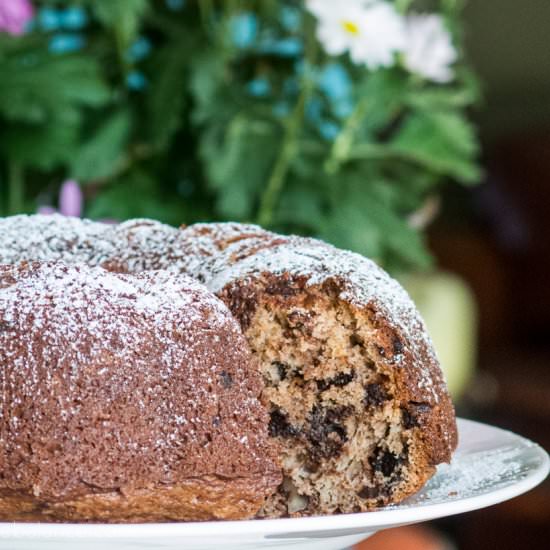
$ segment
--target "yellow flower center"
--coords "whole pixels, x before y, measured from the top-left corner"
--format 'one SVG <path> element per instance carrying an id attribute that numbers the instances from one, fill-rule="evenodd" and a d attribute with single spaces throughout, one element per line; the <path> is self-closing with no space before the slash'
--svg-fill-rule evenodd
<path id="1" fill-rule="evenodd" d="M 345 20 L 341 22 L 343 29 L 348 33 L 354 35 L 358 35 L 359 33 L 359 29 L 358 25 L 351 21 L 349 21 Z"/>

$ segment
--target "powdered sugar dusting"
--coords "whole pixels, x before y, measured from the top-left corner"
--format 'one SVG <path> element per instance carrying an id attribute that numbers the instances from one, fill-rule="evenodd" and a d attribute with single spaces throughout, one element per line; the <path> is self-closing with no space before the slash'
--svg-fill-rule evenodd
<path id="1" fill-rule="evenodd" d="M 257 226 L 232 223 L 196 224 L 182 231 L 149 219 L 133 220 L 114 226 L 59 216 L 46 216 L 34 215 L 0 219 L 0 263 L 13 263 L 22 259 L 47 261 L 60 260 L 69 263 L 81 262 L 90 265 L 102 265 L 114 271 L 134 273 L 154 269 L 163 269 L 177 273 L 185 273 L 205 284 L 213 293 L 219 293 L 226 286 L 238 280 L 258 277 L 267 272 L 280 275 L 287 274 L 306 277 L 309 285 L 320 285 L 330 279 L 339 279 L 344 285 L 340 298 L 359 307 L 374 307 L 392 326 L 396 327 L 408 342 L 416 365 L 437 363 L 426 328 L 413 303 L 402 287 L 369 259 L 354 253 L 337 249 L 321 241 L 297 237 L 284 237 L 268 232 Z M 433 372 L 426 368 L 421 371 L 417 387 L 437 403 L 439 379 L 434 385 Z M 398 355 L 393 360 L 399 365 Z"/>
<path id="2" fill-rule="evenodd" d="M 97 265 L 114 254 L 113 230 L 111 226 L 86 220 L 55 215 L 35 215 L 31 216 L 21 215 L 0 219 L 0 263 L 10 264 L 25 260 L 50 261 L 63 261 L 69 263 L 85 263 L 89 265 Z"/>
<path id="3" fill-rule="evenodd" d="M 477 497 L 498 491 L 517 484 L 543 467 L 547 458 L 542 450 L 535 443 L 508 432 L 474 422 L 458 419 L 461 443 L 450 464 L 442 464 L 438 466 L 436 475 L 430 479 L 420 492 L 392 508 L 408 508 L 446 503 Z"/>
<path id="4" fill-rule="evenodd" d="M 240 329 L 225 305 L 201 285 L 187 276 L 154 271 L 133 275 L 118 274 L 83 265 L 70 266 L 60 263 L 31 263 L 0 267 L 0 363 L 3 367 L 1 379 L 0 415 L 7 428 L 0 430 L 0 469 L 6 475 L 1 487 L 40 486 L 43 493 L 64 494 L 81 489 L 82 478 L 99 487 L 124 487 L 150 480 L 172 483 L 186 477 L 213 473 L 230 477 L 247 475 L 273 469 L 268 448 L 265 413 L 257 400 L 259 381 L 251 369 Z M 46 469 L 18 468 L 13 461 L 29 453 L 27 441 L 32 441 L 32 451 L 26 460 L 55 468 L 55 476 Z M 61 455 L 55 452 L 59 445 L 70 451 Z M 107 462 L 93 462 L 96 455 Z M 236 462 L 243 471 L 235 471 Z"/>
<path id="5" fill-rule="evenodd" d="M 483 451 L 470 455 L 462 456 L 456 455 L 451 464 L 443 464 L 438 467 L 438 475 L 432 480 L 428 484 L 417 498 L 419 501 L 428 500 L 432 502 L 437 501 L 447 501 L 451 498 L 461 499 L 470 497 L 483 492 L 487 492 L 494 489 L 496 485 L 503 486 L 516 482 L 518 477 L 526 465 L 520 460 L 523 450 L 516 447 L 509 447 L 500 449 Z"/>
<path id="6" fill-rule="evenodd" d="M 63 264 L 48 264 L 34 267 L 31 276 L 25 276 L 17 284 L 7 285 L 0 294 L 0 306 L 3 311 L 18 310 L 21 314 L 39 313 L 37 306 L 46 303 L 57 309 L 68 312 L 72 309 L 77 309 L 86 301 L 104 296 L 113 304 L 130 306 L 149 313 L 156 313 L 160 311 L 175 312 L 182 317 L 181 321 L 188 325 L 201 318 L 203 308 L 213 312 L 212 321 L 213 329 L 232 323 L 232 319 L 226 307 L 198 283 L 192 279 L 183 275 L 176 277 L 160 272 L 149 275 L 144 273 L 139 276 L 129 276 L 113 273 L 97 268 L 88 269 L 83 266 L 69 268 Z M 114 317 L 111 321 L 113 332 L 125 332 L 125 320 Z M 161 316 L 155 316 L 153 320 L 158 327 L 167 321 Z"/>
<path id="7" fill-rule="evenodd" d="M 258 277 L 267 272 L 280 275 L 287 274 L 306 277 L 309 285 L 320 285 L 330 279 L 339 279 L 344 285 L 340 298 L 359 307 L 372 307 L 400 332 L 408 343 L 415 365 L 419 366 L 437 363 L 425 326 L 410 298 L 401 286 L 370 260 L 354 253 L 337 249 L 321 241 L 297 237 L 284 237 L 268 232 L 257 226 L 233 223 L 197 224 L 183 230 L 179 230 L 152 220 L 132 220 L 113 226 L 58 216 L 35 216 L 15 216 L 0 221 L 0 263 L 12 263 L 22 259 L 47 261 L 60 260 L 69 263 L 82 262 L 91 265 L 103 265 L 110 270 L 133 273 L 154 269 L 163 269 L 177 273 L 185 273 L 203 283 L 214 293 L 219 293 L 226 286 L 238 280 Z M 437 402 L 440 379 L 434 381 L 434 371 L 426 368 L 419 371 L 418 388 L 432 401 Z M 398 364 L 400 359 L 398 354 L 393 360 Z"/>
<path id="8" fill-rule="evenodd" d="M 0 221 L 0 262 L 11 263 L 22 259 L 43 260 L 62 260 L 69 263 L 82 262 L 93 265 L 102 265 L 114 271 L 134 273 L 152 269 L 164 269 L 174 273 L 185 273 L 205 284 L 213 293 L 221 293 L 224 287 L 238 281 L 257 278 L 267 273 L 305 277 L 308 285 L 322 285 L 325 281 L 339 279 L 342 288 L 340 298 L 360 308 L 372 308 L 400 333 L 406 343 L 416 369 L 418 389 L 427 401 L 437 403 L 443 382 L 441 373 L 432 366 L 438 364 L 426 328 L 413 303 L 402 287 L 371 261 L 357 254 L 337 249 L 321 241 L 297 237 L 285 237 L 268 232 L 257 226 L 232 223 L 198 224 L 179 230 L 152 220 L 133 220 L 114 226 L 56 216 L 18 216 Z M 398 367 L 404 359 L 398 352 L 392 359 Z"/>

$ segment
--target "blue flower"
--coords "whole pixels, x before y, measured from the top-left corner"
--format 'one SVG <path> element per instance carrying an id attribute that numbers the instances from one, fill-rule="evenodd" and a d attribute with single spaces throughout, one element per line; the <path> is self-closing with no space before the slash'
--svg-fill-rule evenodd
<path id="1" fill-rule="evenodd" d="M 296 31 L 300 27 L 301 21 L 301 11 L 293 7 L 287 6 L 283 6 L 280 13 L 282 26 L 289 31 Z"/>
<path id="2" fill-rule="evenodd" d="M 280 39 L 279 40 L 269 39 L 265 40 L 259 47 L 259 51 L 264 54 L 278 55 L 284 57 L 294 57 L 300 55 L 303 50 L 303 45 L 300 39 L 292 37 Z"/>
<path id="3" fill-rule="evenodd" d="M 354 107 L 354 105 L 350 98 L 342 98 L 342 99 L 332 104 L 332 110 L 337 117 L 342 118 L 346 118 L 352 114 Z"/>
<path id="4" fill-rule="evenodd" d="M 59 17 L 60 25 L 64 28 L 70 30 L 79 30 L 85 27 L 88 21 L 88 17 L 86 11 L 79 6 L 73 6 L 61 11 L 60 10 L 58 17 Z"/>
<path id="5" fill-rule="evenodd" d="M 331 63 L 322 70 L 319 76 L 319 87 L 324 93 L 330 101 L 332 109 L 335 115 L 340 118 L 344 118 L 350 115 L 353 111 L 352 90 L 352 83 L 348 73 L 342 65 L 337 63 Z"/>
<path id="6" fill-rule="evenodd" d="M 288 103 L 283 101 L 278 101 L 280 102 L 275 103 L 272 110 L 274 115 L 278 117 L 283 118 L 287 116 L 290 112 L 290 107 Z"/>
<path id="7" fill-rule="evenodd" d="M 251 13 L 242 13 L 232 18 L 230 25 L 230 31 L 232 43 L 238 48 L 243 49 L 250 47 L 254 42 L 257 35 L 258 25 L 256 16 Z"/>
<path id="8" fill-rule="evenodd" d="M 56 54 L 68 53 L 80 50 L 84 46 L 86 42 L 84 37 L 78 34 L 68 34 L 57 34 L 50 39 L 49 46 L 49 51 Z"/>
<path id="9" fill-rule="evenodd" d="M 151 43 L 146 37 L 140 37 L 130 46 L 127 52 L 126 56 L 129 61 L 138 61 L 148 56 L 152 48 Z"/>
<path id="10" fill-rule="evenodd" d="M 316 124 L 320 122 L 322 114 L 323 106 L 322 101 L 317 97 L 313 97 L 307 101 L 305 108 L 305 114 L 307 119 Z"/>
<path id="11" fill-rule="evenodd" d="M 322 137 L 330 142 L 332 140 L 337 136 L 340 131 L 340 127 L 335 123 L 329 120 L 327 120 L 324 111 L 324 103 L 321 97 L 315 96 L 308 100 L 305 106 L 305 118 L 315 126 Z"/>
<path id="12" fill-rule="evenodd" d="M 319 76 L 319 86 L 329 99 L 334 100 L 340 100 L 344 98 L 347 98 L 351 95 L 352 85 L 349 75 L 343 66 L 337 63 L 331 63 L 322 70 Z"/>
<path id="13" fill-rule="evenodd" d="M 265 78 L 255 78 L 247 83 L 246 87 L 249 94 L 256 97 L 265 97 L 271 91 L 271 87 L 269 81 Z"/>
<path id="14" fill-rule="evenodd" d="M 61 16 L 59 11 L 55 9 L 49 8 L 42 8 L 38 14 L 38 18 L 39 26 L 45 31 L 52 31 L 61 28 Z"/>
<path id="15" fill-rule="evenodd" d="M 144 74 L 138 71 L 131 71 L 127 76 L 126 80 L 126 84 L 128 88 L 135 91 L 140 91 L 147 87 L 148 82 Z"/>
<path id="16" fill-rule="evenodd" d="M 184 0 L 165 0 L 165 3 L 168 8 L 173 11 L 177 11 L 182 9 L 185 7 L 186 1 Z"/>
<path id="17" fill-rule="evenodd" d="M 333 141 L 336 137 L 340 131 L 340 127 L 333 122 L 329 121 L 323 121 L 319 126 L 319 131 L 322 137 L 329 141 Z"/>

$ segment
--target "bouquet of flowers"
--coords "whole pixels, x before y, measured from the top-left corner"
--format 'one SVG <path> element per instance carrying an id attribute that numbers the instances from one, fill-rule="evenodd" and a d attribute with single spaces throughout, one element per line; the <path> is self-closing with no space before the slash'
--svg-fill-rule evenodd
<path id="1" fill-rule="evenodd" d="M 476 133 L 466 117 L 466 109 L 479 98 L 476 81 L 463 59 L 459 0 L 422 1 L 408 0 L 178 0 L 56 1 L 0 0 L 0 213 L 11 214 L 55 205 L 61 182 L 69 178 L 83 190 L 85 215 L 94 218 L 152 217 L 175 224 L 228 219 L 258 223 L 279 231 L 318 236 L 339 246 L 367 254 L 394 270 L 429 265 L 430 257 L 422 238 L 422 214 L 446 182 L 475 183 L 479 177 Z"/>

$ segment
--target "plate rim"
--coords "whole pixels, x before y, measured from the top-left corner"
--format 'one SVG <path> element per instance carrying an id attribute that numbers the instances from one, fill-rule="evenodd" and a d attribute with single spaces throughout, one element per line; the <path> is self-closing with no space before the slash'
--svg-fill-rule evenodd
<path id="1" fill-rule="evenodd" d="M 550 458 L 547 452 L 539 445 L 513 432 L 484 423 L 462 418 L 456 418 L 460 435 L 461 427 L 469 429 L 482 428 L 516 440 L 524 446 L 533 449 L 540 460 L 540 464 L 522 479 L 510 485 L 483 494 L 466 497 L 461 499 L 409 507 L 390 507 L 369 512 L 296 518 L 263 519 L 224 521 L 159 523 L 116 524 L 94 523 L 44 523 L 0 522 L 0 540 L 8 538 L 73 539 L 114 539 L 152 537 L 159 539 L 174 537 L 211 537 L 221 533 L 225 536 L 267 534 L 271 535 L 301 533 L 312 531 L 320 531 L 362 529 L 366 531 L 430 520 L 476 510 L 503 502 L 527 492 L 542 482 L 550 472 Z"/>

